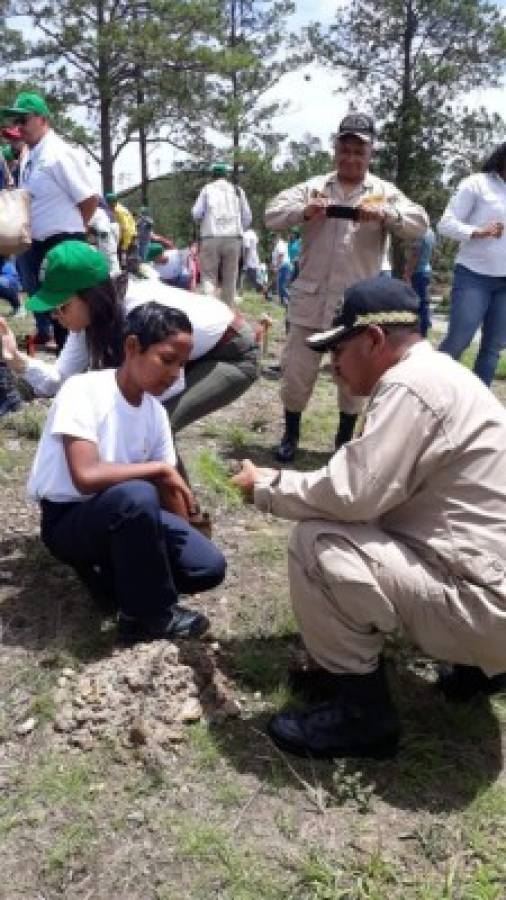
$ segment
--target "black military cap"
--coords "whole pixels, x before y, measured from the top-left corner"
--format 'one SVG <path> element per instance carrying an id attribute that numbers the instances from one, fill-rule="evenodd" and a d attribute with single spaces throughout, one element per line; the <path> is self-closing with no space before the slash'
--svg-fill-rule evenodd
<path id="1" fill-rule="evenodd" d="M 419 321 L 419 297 L 409 285 L 398 279 L 382 276 L 378 276 L 357 283 L 345 291 L 342 310 L 334 318 L 330 329 L 324 332 L 318 333 L 306 339 L 307 346 L 316 351 L 322 351 L 332 348 L 354 331 L 372 324 L 383 325 L 416 325 Z"/>
<path id="2" fill-rule="evenodd" d="M 340 138 L 348 135 L 352 135 L 358 137 L 362 140 L 372 142 L 375 136 L 375 127 L 373 118 L 365 113 L 356 112 L 347 114 L 340 123 L 337 137 Z"/>

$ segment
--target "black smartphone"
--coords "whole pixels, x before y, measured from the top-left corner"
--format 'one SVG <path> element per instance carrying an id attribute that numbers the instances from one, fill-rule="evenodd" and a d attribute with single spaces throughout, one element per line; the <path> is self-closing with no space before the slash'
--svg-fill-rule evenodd
<path id="1" fill-rule="evenodd" d="M 359 208 L 343 205 L 331 204 L 326 207 L 326 217 L 332 218 L 347 219 L 357 221 L 359 216 Z"/>

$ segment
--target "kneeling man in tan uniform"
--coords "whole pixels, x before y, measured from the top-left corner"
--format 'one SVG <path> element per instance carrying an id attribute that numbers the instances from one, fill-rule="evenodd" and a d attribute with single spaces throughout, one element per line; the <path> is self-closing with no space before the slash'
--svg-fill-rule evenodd
<path id="1" fill-rule="evenodd" d="M 313 660 L 326 672 L 332 700 L 305 711 L 276 714 L 269 724 L 270 737 L 284 750 L 317 757 L 390 755 L 397 747 L 400 727 L 391 701 L 381 656 L 385 636 L 400 628 L 428 655 L 454 664 L 440 684 L 448 695 L 493 691 L 506 664 L 506 410 L 474 374 L 420 338 L 417 295 L 404 282 L 379 277 L 360 282 L 345 292 L 343 308 L 328 331 L 313 336 L 308 343 L 316 351 L 331 350 L 333 373 L 353 395 L 369 397 L 362 435 L 337 451 L 326 467 L 311 473 L 259 469 L 247 460 L 235 480 L 262 511 L 297 521 L 289 546 L 289 575 L 293 607 L 306 646 Z"/>

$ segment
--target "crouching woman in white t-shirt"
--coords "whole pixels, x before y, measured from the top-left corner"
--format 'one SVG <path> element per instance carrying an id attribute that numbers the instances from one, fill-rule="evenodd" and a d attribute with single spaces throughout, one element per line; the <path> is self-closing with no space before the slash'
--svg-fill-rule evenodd
<path id="1" fill-rule="evenodd" d="M 192 327 L 186 314 L 152 301 L 131 311 L 124 323 L 124 361 L 118 369 L 106 369 L 70 377 L 61 388 L 51 408 L 27 484 L 30 496 L 40 502 L 42 514 L 41 535 L 53 556 L 74 567 L 85 580 L 93 575 L 119 607 L 118 633 L 123 641 L 199 636 L 208 629 L 207 617 L 178 604 L 178 594 L 199 592 L 217 586 L 224 578 L 226 563 L 218 548 L 190 524 L 195 502 L 190 490 L 175 469 L 175 453 L 168 419 L 158 398 L 178 377 L 192 350 Z"/>

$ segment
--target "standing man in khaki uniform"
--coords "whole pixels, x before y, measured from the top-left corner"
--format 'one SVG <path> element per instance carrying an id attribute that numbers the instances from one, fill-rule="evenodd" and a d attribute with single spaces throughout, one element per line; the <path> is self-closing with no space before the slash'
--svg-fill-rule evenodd
<path id="1" fill-rule="evenodd" d="M 212 165 L 213 181 L 203 187 L 192 210 L 192 215 L 195 221 L 200 223 L 200 251 L 201 281 L 203 293 L 216 295 L 218 284 L 218 276 L 221 271 L 222 291 L 222 300 L 230 306 L 234 306 L 240 257 L 244 231 L 249 228 L 252 220 L 251 211 L 244 191 L 238 186 L 231 183 L 227 177 L 232 173 L 232 167 L 222 162 Z"/>
<path id="2" fill-rule="evenodd" d="M 288 462 L 294 458 L 299 438 L 301 414 L 309 401 L 321 362 L 308 348 L 305 340 L 315 332 L 327 328 L 341 304 L 345 289 L 360 280 L 380 274 L 390 233 L 410 240 L 424 234 L 428 225 L 428 217 L 423 209 L 409 200 L 393 185 L 368 172 L 375 133 L 373 120 L 365 114 L 355 113 L 346 116 L 340 124 L 335 145 L 335 171 L 309 180 L 282 192 L 268 204 L 265 217 L 268 228 L 279 231 L 301 224 L 303 229 L 299 277 L 291 285 L 288 311 L 289 331 L 281 362 L 282 371 L 281 398 L 285 412 L 285 432 L 276 456 L 281 462 Z M 341 416 L 335 442 L 336 449 L 351 438 L 361 403 L 360 399 L 352 398 L 339 385 Z"/>
<path id="3" fill-rule="evenodd" d="M 395 751 L 400 731 L 380 656 L 385 637 L 400 628 L 428 655 L 457 664 L 439 682 L 447 696 L 494 691 L 506 666 L 506 410 L 476 376 L 422 339 L 419 331 L 418 298 L 411 287 L 396 279 L 377 277 L 359 283 L 345 293 L 343 309 L 331 329 L 309 339 L 310 352 L 331 349 L 334 378 L 342 380 L 352 396 L 370 396 L 362 435 L 341 448 L 326 467 L 311 473 L 258 469 L 247 460 L 235 480 L 263 511 L 298 521 L 289 545 L 289 575 L 293 608 L 309 654 L 323 670 L 332 700 L 303 713 L 280 713 L 270 721 L 269 733 L 277 745 L 290 752 L 322 756 L 386 756 Z"/>

